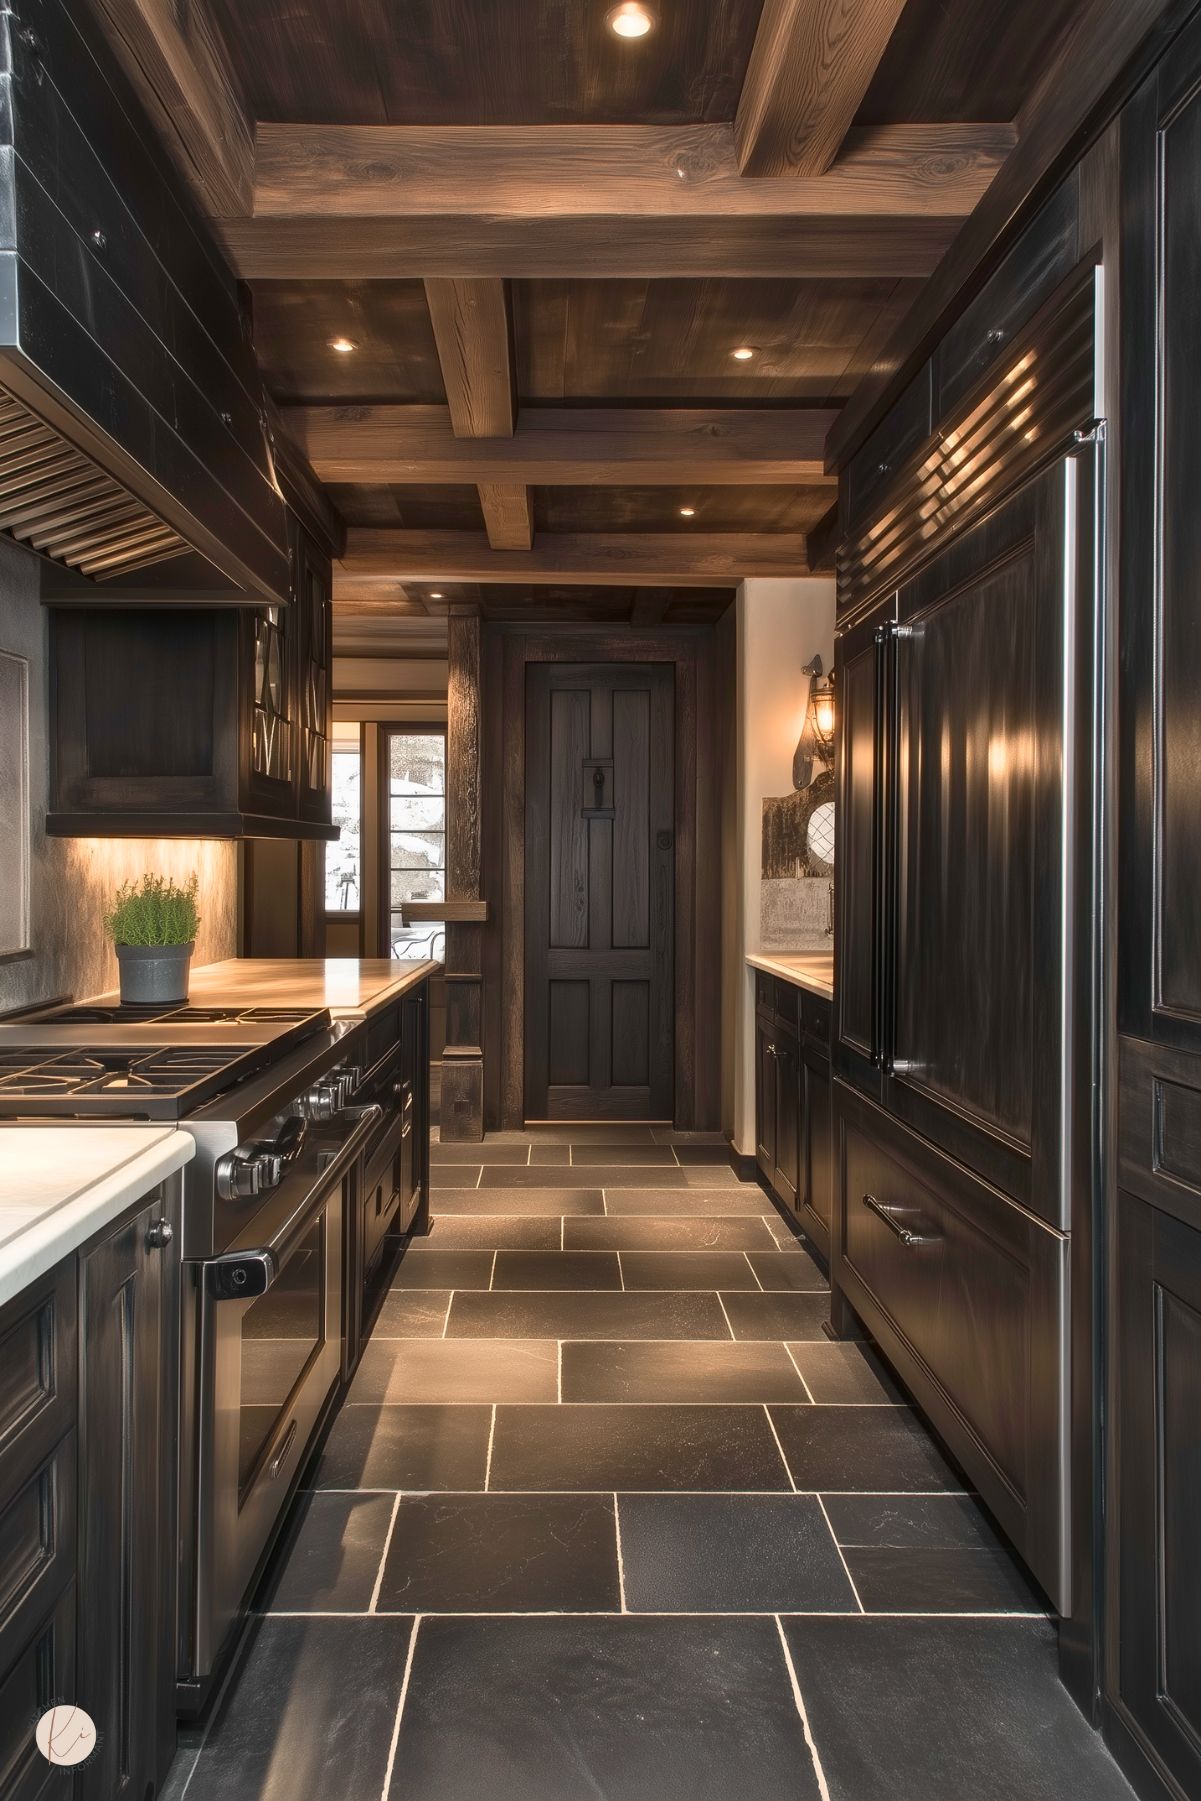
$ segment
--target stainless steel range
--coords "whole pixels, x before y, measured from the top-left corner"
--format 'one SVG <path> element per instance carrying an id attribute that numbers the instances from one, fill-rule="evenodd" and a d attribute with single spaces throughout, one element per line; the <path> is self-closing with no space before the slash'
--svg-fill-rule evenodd
<path id="1" fill-rule="evenodd" d="M 384 1117 L 380 1104 L 356 1105 L 361 1076 L 325 1010 L 175 1008 L 156 1014 L 135 1008 L 63 1008 L 0 1028 L 0 1119 L 23 1122 L 175 1120 L 196 1139 L 197 1155 L 185 1172 L 182 1229 L 180 1532 L 178 1675 L 181 1711 L 202 1707 L 313 1440 L 339 1383 L 343 1336 L 343 1234 L 353 1168 Z"/>

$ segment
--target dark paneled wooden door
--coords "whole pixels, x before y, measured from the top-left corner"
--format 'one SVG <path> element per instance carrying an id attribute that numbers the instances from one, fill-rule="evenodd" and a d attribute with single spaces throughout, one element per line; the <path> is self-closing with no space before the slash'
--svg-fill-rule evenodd
<path id="1" fill-rule="evenodd" d="M 589 665 L 533 664 L 527 670 L 525 868 L 525 1111 L 528 1119 L 670 1119 L 674 1111 L 674 1013 L 674 675 L 670 664 Z"/>

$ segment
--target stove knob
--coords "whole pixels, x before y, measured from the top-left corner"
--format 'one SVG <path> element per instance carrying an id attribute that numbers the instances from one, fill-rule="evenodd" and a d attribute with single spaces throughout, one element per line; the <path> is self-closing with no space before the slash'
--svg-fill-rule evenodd
<path id="1" fill-rule="evenodd" d="M 257 1152 L 249 1155 L 233 1153 L 221 1158 L 216 1165 L 215 1177 L 218 1194 L 224 1201 L 253 1198 L 277 1185 L 282 1176 L 282 1158 L 270 1152 Z"/>
<path id="2" fill-rule="evenodd" d="M 304 1116 L 309 1120 L 320 1123 L 332 1120 L 339 1110 L 340 1102 L 335 1083 L 327 1078 L 314 1085 L 303 1097 L 301 1105 Z"/>

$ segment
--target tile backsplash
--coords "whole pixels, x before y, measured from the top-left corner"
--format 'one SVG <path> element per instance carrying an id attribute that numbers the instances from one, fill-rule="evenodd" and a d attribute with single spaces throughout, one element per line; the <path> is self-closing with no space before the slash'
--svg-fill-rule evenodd
<path id="1" fill-rule="evenodd" d="M 761 948 L 765 951 L 789 952 L 832 951 L 833 939 L 829 929 L 831 918 L 831 880 L 827 876 L 777 879 L 762 879 L 760 886 L 760 914 Z"/>

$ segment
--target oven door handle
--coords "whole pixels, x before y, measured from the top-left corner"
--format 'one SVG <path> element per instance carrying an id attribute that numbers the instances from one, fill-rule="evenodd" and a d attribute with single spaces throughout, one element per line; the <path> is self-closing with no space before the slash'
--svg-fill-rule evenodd
<path id="1" fill-rule="evenodd" d="M 267 1245 L 234 1252 L 204 1261 L 203 1272 L 205 1291 L 212 1300 L 250 1301 L 269 1291 L 295 1244 L 308 1230 L 331 1188 L 341 1179 L 384 1114 L 380 1105 L 375 1104 L 343 1111 L 342 1117 L 356 1122 L 322 1167 L 317 1181 Z"/>

